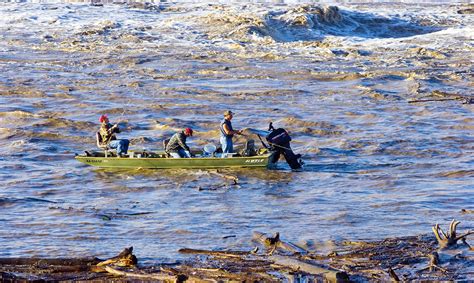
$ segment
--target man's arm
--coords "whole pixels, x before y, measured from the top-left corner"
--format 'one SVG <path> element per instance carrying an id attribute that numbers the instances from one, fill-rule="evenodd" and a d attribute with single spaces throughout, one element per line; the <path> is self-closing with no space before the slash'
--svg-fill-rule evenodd
<path id="1" fill-rule="evenodd" d="M 182 135 L 179 135 L 178 139 L 176 140 L 178 140 L 178 144 L 186 151 L 190 152 L 190 149 L 189 148 L 184 141 L 182 137 Z"/>
<path id="2" fill-rule="evenodd" d="M 223 124 L 223 128 L 225 133 L 228 135 L 242 134 L 241 133 L 241 131 L 239 130 L 235 131 L 237 130 L 230 130 L 227 124 Z"/>
<path id="3" fill-rule="evenodd" d="M 114 124 L 113 126 L 108 129 L 108 131 L 110 134 L 115 133 L 120 133 L 120 129 L 118 128 L 118 124 Z"/>

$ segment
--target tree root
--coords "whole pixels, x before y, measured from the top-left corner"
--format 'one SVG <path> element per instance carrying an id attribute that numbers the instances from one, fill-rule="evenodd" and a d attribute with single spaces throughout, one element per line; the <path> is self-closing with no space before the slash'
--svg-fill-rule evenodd
<path id="1" fill-rule="evenodd" d="M 458 241 L 462 239 L 465 239 L 469 235 L 474 233 L 474 231 L 470 231 L 462 235 L 458 236 L 456 234 L 456 228 L 459 223 L 460 225 L 460 221 L 455 221 L 454 218 L 450 224 L 448 234 L 445 233 L 439 226 L 439 224 L 435 224 L 432 228 L 433 232 L 434 233 L 440 247 L 442 249 L 451 247 L 456 246 Z"/>
<path id="2" fill-rule="evenodd" d="M 291 253 L 306 254 L 308 253 L 308 251 L 292 243 L 288 242 L 281 241 L 279 233 L 275 233 L 273 237 L 267 237 L 264 233 L 258 232 L 254 232 L 253 235 L 253 239 L 259 242 L 269 248 L 269 254 L 271 255 L 278 248 Z"/>
<path id="3" fill-rule="evenodd" d="M 125 248 L 120 254 L 116 256 L 103 261 L 98 263 L 97 266 L 104 266 L 114 264 L 112 265 L 122 266 L 126 266 L 131 267 L 136 265 L 138 261 L 135 255 L 133 255 L 133 247 L 128 247 L 130 248 Z"/>
<path id="4" fill-rule="evenodd" d="M 439 256 L 437 252 L 434 252 L 428 255 L 429 260 L 429 264 L 428 266 L 417 271 L 418 273 L 421 272 L 425 270 L 429 270 L 429 272 L 433 272 L 435 269 L 439 269 L 441 271 L 445 273 L 449 272 L 448 271 L 439 266 Z"/>

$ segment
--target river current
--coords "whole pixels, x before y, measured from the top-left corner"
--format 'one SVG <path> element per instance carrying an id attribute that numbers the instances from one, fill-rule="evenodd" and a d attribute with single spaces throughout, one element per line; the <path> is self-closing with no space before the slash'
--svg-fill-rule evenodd
<path id="1" fill-rule="evenodd" d="M 284 239 L 318 249 L 340 240 L 376 240 L 390 237 L 431 233 L 431 226 L 438 222 L 445 228 L 453 218 L 461 221 L 460 232 L 474 228 L 474 215 L 461 213 L 461 209 L 474 209 L 474 104 L 465 104 L 458 96 L 472 96 L 473 81 L 474 19 L 467 4 L 358 4 L 344 3 L 324 5 L 293 1 L 289 3 L 128 3 L 0 2 L 0 240 L 2 257 L 38 256 L 49 257 L 84 256 L 111 257 L 126 247 L 133 246 L 138 257 L 146 262 L 170 262 L 180 257 L 176 250 L 185 247 L 212 249 L 252 249 L 251 231 L 280 232 Z M 304 155 L 306 164 L 303 172 L 292 172 L 282 160 L 277 170 L 223 170 L 218 174 L 211 170 L 107 170 L 90 167 L 74 160 L 74 154 L 94 149 L 99 115 L 106 114 L 123 129 L 119 137 L 131 139 L 131 149 L 161 149 L 161 141 L 184 127 L 192 127 L 196 133 L 189 141 L 192 148 L 199 149 L 209 143 L 218 144 L 218 126 L 224 111 L 229 109 L 235 112 L 233 127 L 267 129 L 269 121 L 291 132 L 293 150 Z M 409 103 L 413 99 L 447 99 L 451 100 Z M 239 179 L 237 186 L 221 175 L 235 176 Z"/>

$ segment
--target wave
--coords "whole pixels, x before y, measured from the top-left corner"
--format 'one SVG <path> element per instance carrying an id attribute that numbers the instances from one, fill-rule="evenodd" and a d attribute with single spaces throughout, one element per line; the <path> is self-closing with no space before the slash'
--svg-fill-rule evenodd
<path id="1" fill-rule="evenodd" d="M 252 11 L 241 10 L 237 11 L 221 7 L 219 12 L 207 14 L 201 21 L 210 27 L 209 32 L 211 36 L 216 37 L 222 36 L 248 42 L 264 38 L 270 38 L 277 42 L 287 42 L 321 40 L 327 35 L 340 36 L 349 36 L 367 38 L 399 38 L 434 32 L 442 29 L 433 24 L 416 20 L 408 20 L 397 17 L 388 17 L 366 12 L 343 10 L 336 6 L 328 6 L 302 5 L 291 9 L 280 11 L 269 11 L 260 15 Z"/>
<path id="2" fill-rule="evenodd" d="M 451 171 L 439 173 L 438 175 L 444 177 L 452 178 L 469 177 L 474 177 L 474 170 L 459 170 L 457 171 Z"/>
<path id="3" fill-rule="evenodd" d="M 14 110 L 16 111 L 12 111 L 0 112 L 0 117 L 5 118 L 14 119 L 27 118 L 38 117 L 38 115 L 26 111 L 20 110 Z"/>
<path id="4" fill-rule="evenodd" d="M 54 141 L 55 142 L 68 142 L 72 141 L 77 142 L 78 138 L 78 134 L 71 133 L 71 135 L 67 135 L 57 132 L 49 132 L 33 130 L 14 129 L 10 129 L 0 128 L 0 138 L 3 140 L 13 140 L 9 146 L 13 148 L 18 147 L 30 147 L 31 143 L 48 142 Z M 92 133 L 89 137 L 80 136 L 81 141 L 85 143 L 96 144 Z"/>
<path id="5" fill-rule="evenodd" d="M 278 127 L 283 127 L 291 130 L 291 134 L 297 136 L 315 137 L 330 136 L 342 136 L 344 128 L 328 122 L 320 121 L 309 121 L 295 117 L 287 117 L 274 121 L 274 125 Z"/>
<path id="6" fill-rule="evenodd" d="M 38 98 L 43 98 L 48 97 L 46 93 L 40 90 L 34 88 L 30 86 L 21 86 L 9 87 L 0 84 L 0 97 L 4 96 L 7 97 L 17 97 Z"/>
<path id="7" fill-rule="evenodd" d="M 62 118 L 49 117 L 44 120 L 40 122 L 36 123 L 32 125 L 34 128 L 42 127 L 56 129 L 67 128 L 76 131 L 82 130 L 91 131 L 95 128 L 98 128 L 97 124 L 91 122 L 81 121 L 75 121 Z"/>
<path id="8" fill-rule="evenodd" d="M 34 202 L 37 203 L 56 203 L 58 202 L 39 198 L 32 197 L 18 198 L 14 198 L 2 197 L 4 198 L 0 198 L 0 207 L 11 206 L 11 205 L 20 204 L 30 204 Z"/>
<path id="9" fill-rule="evenodd" d="M 104 20 L 90 26 L 84 27 L 84 30 L 80 31 L 78 35 L 86 36 L 93 35 L 101 35 L 105 34 L 110 31 L 121 27 L 122 26 L 118 23 L 108 20 Z"/>
<path id="10" fill-rule="evenodd" d="M 28 127 L 33 132 L 38 132 L 39 130 L 50 129 L 60 129 L 67 128 L 76 131 L 82 130 L 87 131 L 92 131 L 93 129 L 98 127 L 97 124 L 91 122 L 71 120 L 53 116 L 57 116 L 63 113 L 51 112 L 44 112 L 41 114 L 37 114 L 21 110 L 0 112 L 0 120 L 3 124 L 8 126 L 10 128 L 0 128 L 0 136 L 7 136 L 12 133 L 22 129 L 19 127 Z"/>

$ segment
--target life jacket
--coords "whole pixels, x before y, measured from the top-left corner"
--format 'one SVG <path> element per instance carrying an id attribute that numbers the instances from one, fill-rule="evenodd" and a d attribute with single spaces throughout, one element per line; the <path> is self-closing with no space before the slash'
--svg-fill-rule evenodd
<path id="1" fill-rule="evenodd" d="M 108 144 L 111 140 L 116 140 L 115 132 L 116 133 L 120 131 L 116 128 L 113 132 L 109 132 L 109 130 L 113 125 L 109 123 L 107 124 L 102 124 L 99 131 L 100 134 L 102 139 L 102 144 L 104 145 Z"/>
<path id="2" fill-rule="evenodd" d="M 232 126 L 231 121 L 224 119 L 223 120 L 220 125 L 220 130 L 222 138 L 223 137 L 233 137 L 232 133 L 231 135 L 226 134 L 225 130 L 224 132 L 224 127 L 223 127 L 225 123 L 228 126 L 229 130 L 233 131 L 233 130 Z"/>

